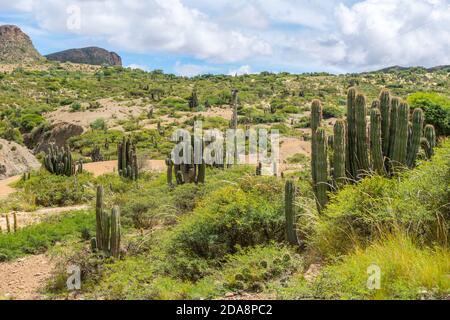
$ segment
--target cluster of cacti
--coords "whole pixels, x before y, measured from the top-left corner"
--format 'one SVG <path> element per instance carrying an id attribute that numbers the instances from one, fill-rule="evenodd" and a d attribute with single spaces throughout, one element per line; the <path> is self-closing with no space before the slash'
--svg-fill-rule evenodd
<path id="1" fill-rule="evenodd" d="M 100 147 L 96 146 L 92 151 L 90 155 L 92 162 L 99 162 L 104 161 L 104 158 L 101 152 L 101 151 Z"/>
<path id="2" fill-rule="evenodd" d="M 176 185 L 182 185 L 188 183 L 200 183 L 204 184 L 206 177 L 206 164 L 203 160 L 201 164 L 183 164 L 175 165 L 170 157 L 166 158 L 167 174 L 167 182 L 169 186 L 174 186 L 173 177 L 175 173 L 175 177 Z"/>
<path id="3" fill-rule="evenodd" d="M 5 217 L 6 227 L 6 231 L 7 233 L 11 233 L 12 230 L 14 233 L 17 232 L 18 228 L 18 224 L 17 215 L 14 211 L 13 213 L 13 228 L 11 231 L 11 226 L 9 214 L 6 214 Z M 3 232 L 1 226 L 0 227 L 0 233 L 2 233 Z"/>
<path id="4" fill-rule="evenodd" d="M 391 175 L 406 167 L 414 168 L 421 145 L 428 159 L 432 156 L 436 141 L 434 126 L 428 125 L 424 128 L 424 112 L 420 109 L 415 109 L 412 115 L 412 122 L 410 122 L 410 109 L 408 104 L 395 97 L 391 97 L 389 91 L 385 90 L 381 92 L 380 99 L 373 102 L 371 110 L 367 110 L 365 97 L 354 89 L 350 87 L 347 98 L 347 120 L 337 120 L 334 126 L 334 135 L 332 139 L 327 138 L 325 129 L 320 127 L 322 119 L 322 108 L 319 100 L 313 101 L 311 110 L 312 148 L 312 160 L 311 164 L 313 185 L 319 211 L 327 204 L 327 194 L 330 185 L 337 188 L 350 181 L 356 181 L 369 174 Z M 333 150 L 330 162 L 330 169 L 327 160 L 327 144 Z M 334 180 L 329 181 L 329 170 Z M 370 114 L 370 126 L 366 120 Z"/>
<path id="5" fill-rule="evenodd" d="M 22 181 L 26 181 L 30 180 L 31 176 L 31 173 L 30 172 L 26 172 L 22 174 Z"/>
<path id="6" fill-rule="evenodd" d="M 104 208 L 103 197 L 104 193 L 102 185 L 97 187 L 96 208 L 96 237 L 91 240 L 91 248 L 93 252 L 100 251 L 109 256 L 120 258 L 121 229 L 120 218 L 120 210 L 117 206 L 113 208 L 111 214 L 108 214 Z"/>
<path id="7" fill-rule="evenodd" d="M 137 180 L 139 175 L 138 167 L 137 158 L 136 146 L 132 142 L 131 140 L 124 137 L 122 142 L 118 143 L 118 171 L 120 176 L 133 180 Z"/>
<path id="8" fill-rule="evenodd" d="M 51 145 L 47 153 L 44 158 L 44 165 L 48 172 L 58 175 L 62 175 L 71 176 L 77 174 L 82 173 L 83 169 L 83 164 L 82 159 L 76 163 L 73 161 L 71 153 L 68 147 L 64 148 L 60 148 L 56 146 Z"/>

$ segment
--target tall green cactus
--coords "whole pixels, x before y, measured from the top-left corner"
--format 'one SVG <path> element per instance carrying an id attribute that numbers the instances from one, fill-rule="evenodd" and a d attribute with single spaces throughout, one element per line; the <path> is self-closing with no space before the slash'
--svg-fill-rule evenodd
<path id="1" fill-rule="evenodd" d="M 328 178 L 327 150 L 327 136 L 324 128 L 320 127 L 315 133 L 315 136 L 313 149 L 316 153 L 312 163 L 312 169 L 314 172 L 313 184 L 316 196 L 317 206 L 320 213 L 328 202 L 327 193 L 329 189 Z"/>
<path id="2" fill-rule="evenodd" d="M 407 163 L 407 157 L 408 137 L 409 115 L 409 107 L 407 103 L 403 102 L 399 106 L 397 114 L 397 120 L 395 138 L 394 148 L 393 155 L 392 159 L 394 167 L 405 167 Z"/>
<path id="3" fill-rule="evenodd" d="M 312 103 L 311 108 L 311 125 L 312 149 L 313 149 L 311 162 L 312 161 L 314 164 L 315 160 L 316 162 L 315 157 L 317 153 L 314 149 L 316 145 L 315 142 L 315 134 L 317 130 L 320 126 L 322 121 L 322 106 L 320 101 L 315 99 Z M 316 179 L 315 175 L 317 171 L 313 170 L 312 171 L 312 178 L 314 182 Z"/>
<path id="4" fill-rule="evenodd" d="M 436 135 L 434 126 L 432 125 L 426 125 L 424 135 L 428 142 L 430 147 L 430 153 L 429 151 L 430 157 L 428 158 L 431 158 L 434 154 L 434 148 L 436 147 L 437 143 Z"/>
<path id="5" fill-rule="evenodd" d="M 133 180 L 138 180 L 139 173 L 137 159 L 137 154 L 136 147 L 131 141 L 131 140 L 124 137 L 122 142 L 118 144 L 118 171 L 120 176 Z"/>
<path id="6" fill-rule="evenodd" d="M 357 92 L 355 88 L 349 88 L 347 96 L 347 149 L 346 166 L 348 174 L 351 179 L 356 179 L 357 175 L 357 157 L 356 126 L 355 116 L 356 106 L 356 98 Z"/>
<path id="7" fill-rule="evenodd" d="M 355 113 L 356 131 L 356 138 L 357 170 L 358 178 L 368 173 L 370 169 L 369 158 L 368 154 L 369 148 L 368 148 L 367 125 L 367 114 L 366 101 L 365 96 L 361 94 L 357 94 L 356 99 Z"/>
<path id="8" fill-rule="evenodd" d="M 288 242 L 293 245 L 299 245 L 298 241 L 296 229 L 296 225 L 295 218 L 296 220 L 295 201 L 295 195 L 296 191 L 294 183 L 292 180 L 287 180 L 285 186 L 285 209 L 286 229 L 286 233 Z"/>
<path id="9" fill-rule="evenodd" d="M 382 141 L 383 158 L 389 158 L 389 138 L 390 134 L 391 102 L 390 92 L 386 89 L 381 92 L 379 100 L 380 100 L 381 125 Z"/>
<path id="10" fill-rule="evenodd" d="M 110 215 L 104 210 L 103 195 L 103 186 L 97 186 L 96 211 L 96 238 L 91 240 L 91 247 L 94 253 L 97 249 L 108 255 L 119 259 L 120 255 L 121 227 L 120 222 L 120 211 L 118 207 L 114 207 Z"/>
<path id="11" fill-rule="evenodd" d="M 112 210 L 111 217 L 111 222 L 110 243 L 110 255 L 116 258 L 120 257 L 120 252 L 121 232 L 120 215 L 120 211 L 119 207 L 115 206 Z"/>
<path id="12" fill-rule="evenodd" d="M 343 120 L 337 120 L 334 126 L 334 133 L 333 146 L 334 150 L 333 157 L 333 175 L 336 187 L 343 185 L 346 181 L 346 138 L 346 122 Z"/>
<path id="13" fill-rule="evenodd" d="M 412 129 L 410 143 L 408 151 L 407 160 L 407 164 L 409 168 L 414 168 L 415 164 L 420 147 L 420 142 L 422 137 L 424 120 L 424 113 L 421 108 L 416 108 L 413 113 L 412 120 Z"/>
<path id="14" fill-rule="evenodd" d="M 381 175 L 385 174 L 384 160 L 382 148 L 382 136 L 381 127 L 382 129 L 381 120 L 381 111 L 377 108 L 372 108 L 370 115 L 370 142 L 371 140 L 370 146 L 372 165 L 373 170 L 377 173 Z"/>
<path id="15" fill-rule="evenodd" d="M 320 100 L 315 100 L 312 102 L 311 111 L 311 125 L 312 133 L 313 135 L 316 131 L 321 125 L 322 119 L 323 119 L 323 115 L 322 106 Z"/>
<path id="16" fill-rule="evenodd" d="M 172 186 L 173 184 L 173 162 L 171 158 L 169 157 L 167 157 L 165 162 L 167 167 L 167 182 L 169 186 Z"/>
<path id="17" fill-rule="evenodd" d="M 390 124 L 389 137 L 389 152 L 388 157 L 389 159 L 393 159 L 395 147 L 395 142 L 397 130 L 398 118 L 398 111 L 400 103 L 400 99 L 394 96 L 391 100 Z"/>

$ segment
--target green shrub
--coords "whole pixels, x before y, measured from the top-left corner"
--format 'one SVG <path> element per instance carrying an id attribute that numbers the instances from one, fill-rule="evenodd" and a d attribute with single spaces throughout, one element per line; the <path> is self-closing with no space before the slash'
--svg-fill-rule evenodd
<path id="1" fill-rule="evenodd" d="M 446 299 L 450 290 L 450 279 L 447 274 L 450 269 L 450 251 L 445 248 L 438 248 L 432 249 L 415 245 L 413 241 L 404 236 L 399 235 L 377 242 L 366 249 L 359 249 L 345 257 L 339 262 L 325 267 L 314 281 L 308 282 L 304 279 L 303 274 L 299 274 L 292 279 L 289 286 L 284 289 L 279 289 L 281 299 L 375 299 L 379 300 L 406 299 Z M 371 267 L 378 267 L 381 272 L 380 285 L 379 290 L 370 290 L 367 285 L 369 276 L 373 275 Z"/>
<path id="2" fill-rule="evenodd" d="M 91 174 L 85 173 L 70 177 L 53 175 L 43 170 L 37 174 L 33 174 L 29 180 L 25 181 L 19 181 L 15 186 L 24 190 L 20 193 L 28 199 L 34 199 L 34 204 L 38 206 L 47 207 L 58 207 L 78 204 L 86 202 L 92 199 L 95 194 L 91 183 L 92 179 Z"/>
<path id="3" fill-rule="evenodd" d="M 266 243 L 272 240 L 282 240 L 284 236 L 283 217 L 280 203 L 270 203 L 265 198 L 254 193 L 247 193 L 240 189 L 233 187 L 225 187 L 207 196 L 209 197 L 202 201 L 191 216 L 184 218 L 174 232 L 173 239 L 173 248 L 187 253 L 206 258 L 215 258 L 222 257 L 226 254 L 235 252 L 238 245 L 243 247 Z"/>
<path id="4" fill-rule="evenodd" d="M 434 93 L 418 92 L 413 94 L 408 97 L 408 102 L 412 108 L 422 108 L 425 113 L 425 119 L 426 123 L 434 125 L 436 130 L 437 135 L 450 136 L 450 99 L 444 96 Z"/>
<path id="5" fill-rule="evenodd" d="M 447 222 L 450 218 L 448 209 L 450 170 L 448 159 L 450 159 L 450 144 L 447 140 L 442 148 L 438 148 L 432 161 L 420 163 L 417 168 L 405 173 L 399 181 L 377 176 L 367 178 L 355 185 L 349 185 L 337 193 L 331 195 L 330 202 L 317 224 L 313 245 L 328 256 L 337 256 L 347 252 L 356 246 L 364 246 L 384 235 L 397 230 L 403 231 L 425 242 L 432 243 L 437 241 L 448 244 L 447 238 L 449 229 Z"/>
<path id="6" fill-rule="evenodd" d="M 90 124 L 91 129 L 94 130 L 107 130 L 107 125 L 106 121 L 102 118 L 98 118 L 100 119 L 97 119 Z"/>
<path id="7" fill-rule="evenodd" d="M 57 241 L 61 241 L 70 236 L 80 236 L 82 230 L 88 230 L 93 231 L 95 227 L 95 215 L 90 212 L 81 211 L 52 217 L 43 222 L 20 229 L 15 233 L 0 233 L 0 261 L 11 260 L 29 254 L 38 254 L 44 252 Z"/>

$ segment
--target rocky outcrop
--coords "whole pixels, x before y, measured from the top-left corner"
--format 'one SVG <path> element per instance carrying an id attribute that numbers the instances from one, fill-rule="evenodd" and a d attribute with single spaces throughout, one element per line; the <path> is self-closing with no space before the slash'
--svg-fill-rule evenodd
<path id="1" fill-rule="evenodd" d="M 118 66 L 122 66 L 122 61 L 120 56 L 114 52 L 110 52 L 104 49 L 96 47 L 86 47 L 88 48 L 75 49 L 71 49 L 47 55 L 46 58 L 50 60 L 62 62 L 69 62 L 82 64 L 99 65 Z"/>
<path id="2" fill-rule="evenodd" d="M 39 169 L 41 165 L 39 161 L 35 157 L 27 148 L 20 145 L 14 142 L 8 141 L 0 138 L 0 180 L 5 179 L 9 177 L 19 175 L 25 172 L 30 172 L 28 171 Z"/>
<path id="3" fill-rule="evenodd" d="M 8 64 L 12 64 L 34 62 L 44 60 L 43 58 L 35 48 L 29 36 L 22 32 L 22 30 L 16 26 L 12 25 L 2 25 L 0 28 L 0 63 Z"/>
<path id="4" fill-rule="evenodd" d="M 36 154 L 40 152 L 47 152 L 48 148 L 52 144 L 56 146 L 62 147 L 66 144 L 68 139 L 74 136 L 77 136 L 82 134 L 84 130 L 83 127 L 74 124 L 68 123 L 57 123 L 44 130 L 33 132 L 31 136 L 26 137 L 25 142 L 28 146 L 33 145 L 34 147 L 34 153 Z"/>

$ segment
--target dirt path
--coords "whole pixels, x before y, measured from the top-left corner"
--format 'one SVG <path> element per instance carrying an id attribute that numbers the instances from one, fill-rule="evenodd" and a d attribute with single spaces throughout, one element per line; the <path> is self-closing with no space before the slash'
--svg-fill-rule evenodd
<path id="1" fill-rule="evenodd" d="M 79 205 L 77 206 L 64 207 L 50 208 L 45 208 L 37 210 L 33 212 L 16 212 L 17 222 L 19 229 L 29 225 L 37 223 L 41 221 L 45 218 L 54 215 L 56 215 L 72 211 L 88 209 L 90 207 L 87 205 Z M 6 230 L 7 226 L 6 220 L 6 216 L 0 216 L 0 226 L 2 230 Z M 10 224 L 11 230 L 13 227 L 13 216 L 10 212 L 9 217 Z"/>
<path id="2" fill-rule="evenodd" d="M 15 189 L 10 187 L 9 184 L 11 184 L 14 182 L 18 181 L 21 177 L 22 176 L 15 176 L 2 180 L 0 180 L 0 198 L 4 198 L 8 196 L 10 194 L 15 192 Z"/>
<path id="3" fill-rule="evenodd" d="M 41 295 L 39 291 L 46 283 L 50 277 L 55 265 L 49 258 L 44 255 L 37 255 L 33 256 L 29 256 L 10 262 L 0 263 L 0 299 L 34 300 L 40 299 Z"/>
<path id="4" fill-rule="evenodd" d="M 108 173 L 117 172 L 117 161 L 108 161 L 93 163 L 88 163 L 84 165 L 84 169 L 92 174 L 96 177 Z M 0 199 L 5 198 L 16 191 L 15 189 L 9 186 L 11 184 L 21 179 L 21 175 L 17 176 L 14 176 L 0 181 Z M 144 165 L 144 170 L 157 171 L 163 171 L 166 169 L 165 160 L 148 160 Z"/>

